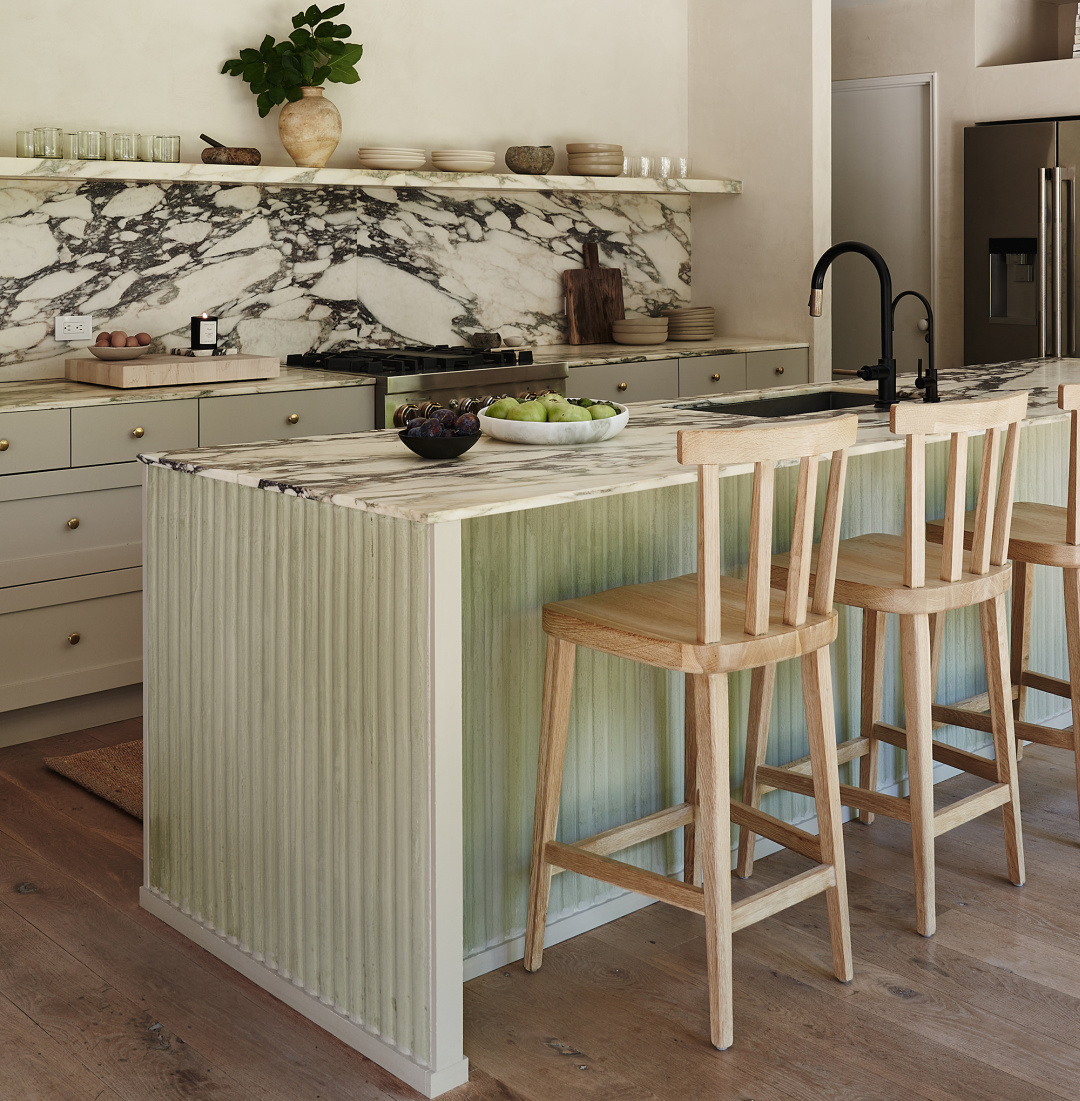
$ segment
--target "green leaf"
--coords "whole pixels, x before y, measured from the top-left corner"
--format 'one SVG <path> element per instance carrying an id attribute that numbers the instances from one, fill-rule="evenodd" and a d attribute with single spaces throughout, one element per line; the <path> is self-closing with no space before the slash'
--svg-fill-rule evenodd
<path id="1" fill-rule="evenodd" d="M 260 117 L 265 117 L 274 106 L 272 98 L 268 92 L 262 92 L 257 99 L 257 103 Z"/>
<path id="2" fill-rule="evenodd" d="M 313 41 L 311 33 L 305 29 L 300 29 L 291 33 L 289 37 L 293 44 L 299 49 L 309 49 Z"/>
<path id="3" fill-rule="evenodd" d="M 249 81 L 250 89 L 253 94 L 259 94 L 268 90 L 269 86 L 264 77 L 259 77 Z"/>
<path id="4" fill-rule="evenodd" d="M 304 14 L 309 25 L 314 25 L 322 18 L 322 14 L 317 6 L 311 5 Z"/>
<path id="5" fill-rule="evenodd" d="M 363 54 L 364 45 L 358 44 L 346 44 L 340 56 L 339 63 L 343 62 L 355 66 L 360 60 Z"/>
<path id="6" fill-rule="evenodd" d="M 332 57 L 340 56 L 346 50 L 346 44 L 335 40 L 330 40 L 324 51 L 328 55 Z"/>
<path id="7" fill-rule="evenodd" d="M 304 25 L 305 16 L 303 12 L 299 12 L 292 17 L 292 26 L 295 28 L 299 28 Z"/>
<path id="8" fill-rule="evenodd" d="M 294 85 L 284 90 L 285 97 L 291 102 L 299 101 L 302 97 L 301 85 Z"/>
<path id="9" fill-rule="evenodd" d="M 343 39 L 348 38 L 352 32 L 351 26 L 344 24 L 338 24 L 333 26 L 331 30 L 328 33 L 336 38 Z"/>
<path id="10" fill-rule="evenodd" d="M 264 38 L 260 46 L 259 51 L 262 56 L 267 56 L 274 51 L 275 45 L 275 40 L 271 35 L 267 34 Z"/>
<path id="11" fill-rule="evenodd" d="M 262 77 L 264 72 L 264 67 L 261 63 L 246 65 L 241 73 L 243 80 L 250 83 Z"/>
<path id="12" fill-rule="evenodd" d="M 322 17 L 325 19 L 330 19 L 342 13 L 345 8 L 345 4 L 337 4 L 322 12 Z"/>
<path id="13" fill-rule="evenodd" d="M 301 70 L 306 83 L 310 83 L 313 77 L 315 69 L 315 62 L 313 57 L 309 54 L 305 54 L 301 60 Z"/>
<path id="14" fill-rule="evenodd" d="M 301 65 L 297 55 L 290 53 L 286 53 L 281 56 L 281 64 L 283 71 L 291 73 L 299 74 L 301 70 Z"/>
<path id="15" fill-rule="evenodd" d="M 354 69 L 350 69 L 343 70 L 334 70 L 331 74 L 329 78 L 332 82 L 348 84 L 355 84 L 361 79 Z"/>
<path id="16" fill-rule="evenodd" d="M 315 69 L 310 82 L 311 86 L 318 87 L 323 85 L 330 76 L 331 70 L 329 66 L 320 66 Z"/>
<path id="17" fill-rule="evenodd" d="M 242 71 L 243 63 L 238 59 L 230 59 L 223 64 L 221 71 L 222 74 L 237 75 Z"/>
<path id="18" fill-rule="evenodd" d="M 316 38 L 322 38 L 332 36 L 334 25 L 331 21 L 320 22 L 312 31 Z"/>

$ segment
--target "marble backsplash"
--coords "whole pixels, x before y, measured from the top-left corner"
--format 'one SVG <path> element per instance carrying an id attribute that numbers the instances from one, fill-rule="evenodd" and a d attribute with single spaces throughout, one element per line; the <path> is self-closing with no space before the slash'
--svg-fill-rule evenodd
<path id="1" fill-rule="evenodd" d="M 462 343 L 470 332 L 496 330 L 538 345 L 565 342 L 561 271 L 581 265 L 583 242 L 597 242 L 602 264 L 623 270 L 626 309 L 640 311 L 690 303 L 690 197 L 680 195 L 444 192 L 410 189 L 22 180 L 0 181 L 0 380 L 62 375 L 62 357 L 81 345 L 57 344 L 52 337 L 56 314 L 94 314 L 94 328 L 149 332 L 159 350 L 187 345 L 189 317 L 204 311 L 218 315 L 224 344 L 249 352 L 272 354 L 408 343 Z"/>

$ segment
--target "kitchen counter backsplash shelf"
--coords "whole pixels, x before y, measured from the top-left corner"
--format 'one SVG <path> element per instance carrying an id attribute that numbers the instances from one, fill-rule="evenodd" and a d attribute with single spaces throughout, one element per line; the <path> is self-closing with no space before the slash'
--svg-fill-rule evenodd
<path id="1" fill-rule="evenodd" d="M 242 166 L 148 162 L 46 160 L 0 157 L 0 178 L 17 178 L 159 182 L 223 183 L 376 187 L 485 191 L 562 191 L 655 194 L 741 194 L 742 181 L 726 179 L 664 179 L 633 177 L 537 176 L 508 173 L 453 173 L 429 171 L 383 171 L 364 169 L 318 169 L 276 166 Z"/>

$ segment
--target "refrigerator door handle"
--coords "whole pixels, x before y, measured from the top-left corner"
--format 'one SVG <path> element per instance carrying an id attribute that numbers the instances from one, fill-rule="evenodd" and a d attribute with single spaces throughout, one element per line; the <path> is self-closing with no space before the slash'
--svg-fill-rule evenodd
<path id="1" fill-rule="evenodd" d="M 1043 357 L 1048 355 L 1049 332 L 1050 327 L 1048 313 L 1050 302 L 1049 290 L 1052 268 L 1050 254 L 1050 220 L 1048 188 L 1052 169 L 1038 168 L 1039 178 L 1038 262 L 1037 266 L 1038 278 L 1037 296 L 1038 304 L 1038 356 Z"/>
<path id="2" fill-rule="evenodd" d="M 1056 287 L 1055 354 L 1059 356 L 1071 356 L 1075 354 L 1075 312 L 1074 308 L 1075 288 L 1075 168 L 1055 169 L 1055 281 Z"/>

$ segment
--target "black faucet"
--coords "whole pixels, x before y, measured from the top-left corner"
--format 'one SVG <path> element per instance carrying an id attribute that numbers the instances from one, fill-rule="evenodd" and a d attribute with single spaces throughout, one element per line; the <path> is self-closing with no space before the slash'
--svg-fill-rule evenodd
<path id="1" fill-rule="evenodd" d="M 923 305 L 926 313 L 927 327 L 925 338 L 928 345 L 928 369 L 924 376 L 922 368 L 922 360 L 918 359 L 918 372 L 915 384 L 916 388 L 923 390 L 923 401 L 929 403 L 935 403 L 940 401 L 938 390 L 938 377 L 935 365 L 935 339 L 934 316 L 930 302 L 920 293 L 909 289 L 897 295 L 891 304 L 894 316 L 897 304 L 906 296 L 916 297 Z"/>
<path id="2" fill-rule="evenodd" d="M 835 259 L 842 254 L 854 252 L 865 256 L 873 263 L 877 271 L 881 287 L 881 357 L 876 365 L 862 367 L 856 373 L 859 378 L 878 381 L 878 393 L 877 406 L 886 408 L 897 402 L 896 383 L 896 364 L 893 355 L 893 311 L 891 274 L 882 256 L 873 248 L 861 242 L 847 241 L 833 246 L 824 253 L 818 261 L 812 276 L 812 291 L 809 304 L 811 316 L 821 317 L 824 282 L 827 271 Z"/>

